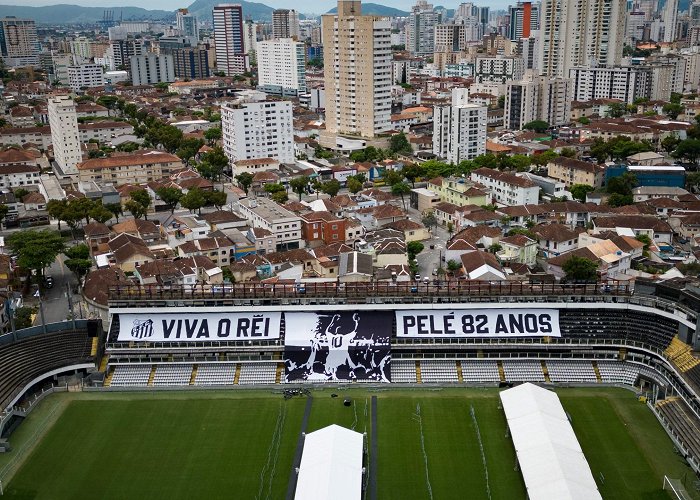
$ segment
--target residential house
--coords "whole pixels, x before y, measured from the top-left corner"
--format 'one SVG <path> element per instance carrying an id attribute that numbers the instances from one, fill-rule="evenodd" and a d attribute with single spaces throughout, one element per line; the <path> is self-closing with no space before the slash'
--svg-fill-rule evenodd
<path id="1" fill-rule="evenodd" d="M 563 269 L 565 264 L 573 255 L 595 261 L 598 265 L 598 273 L 601 279 L 619 279 L 630 268 L 631 258 L 630 254 L 624 252 L 610 240 L 603 240 L 591 244 L 573 251 L 565 255 L 562 255 L 549 259 L 546 264 L 546 271 L 558 278 L 563 278 L 566 274 Z"/>
<path id="2" fill-rule="evenodd" d="M 306 274 L 315 273 L 314 269 L 316 265 L 317 261 L 316 257 L 305 249 L 296 249 L 288 251 L 274 252 L 263 256 L 270 264 L 274 273 L 281 279 L 288 279 L 299 280 Z"/>
<path id="3" fill-rule="evenodd" d="M 443 178 L 439 177 L 428 181 L 427 189 L 435 193 L 442 201 L 451 203 L 459 206 L 468 205 L 485 205 L 489 203 L 489 196 L 486 191 L 476 186 L 475 182 L 465 178 L 453 177 Z"/>
<path id="4" fill-rule="evenodd" d="M 619 234 L 624 234 L 625 229 L 632 232 L 635 237 L 645 233 L 655 244 L 672 244 L 673 230 L 669 223 L 654 216 L 638 215 L 616 215 L 614 216 L 597 216 L 592 219 L 594 227 L 593 230 L 594 233 L 606 230 L 610 230 L 615 231 Z"/>
<path id="5" fill-rule="evenodd" d="M 399 230 L 404 232 L 404 238 L 407 243 L 414 241 L 422 241 L 430 239 L 431 235 L 427 228 L 422 223 L 410 220 L 411 219 L 401 219 L 385 225 L 384 227 Z"/>
<path id="6" fill-rule="evenodd" d="M 196 273 L 190 266 L 178 266 L 174 261 L 166 260 L 154 260 L 156 261 L 146 262 L 136 266 L 134 274 L 141 285 L 178 286 L 193 287 L 196 283 Z"/>
<path id="7" fill-rule="evenodd" d="M 555 223 L 553 224 L 545 224 L 534 226 L 530 231 L 537 237 L 539 248 L 545 258 L 561 255 L 576 249 L 578 246 L 578 236 L 581 231 L 571 230 L 568 226 L 561 224 Z"/>
<path id="8" fill-rule="evenodd" d="M 246 237 L 253 243 L 257 254 L 266 254 L 275 252 L 277 248 L 276 239 L 271 231 L 263 228 L 251 228 L 246 232 Z"/>
<path id="9" fill-rule="evenodd" d="M 161 234 L 160 227 L 151 221 L 139 219 L 129 219 L 116 224 L 111 227 L 111 231 L 116 234 L 128 234 L 136 237 L 140 239 L 148 245 L 161 241 L 163 239 Z"/>
<path id="10" fill-rule="evenodd" d="M 246 219 L 230 211 L 224 210 L 219 210 L 202 215 L 201 218 L 208 223 L 212 231 L 230 229 L 234 228 L 241 229 L 246 227 L 247 223 Z"/>
<path id="11" fill-rule="evenodd" d="M 227 237 L 208 237 L 204 238 L 187 241 L 177 247 L 178 255 L 183 257 L 200 256 L 204 256 L 209 257 L 218 267 L 224 267 L 230 264 L 234 250 L 234 245 Z"/>
<path id="12" fill-rule="evenodd" d="M 155 260 L 155 255 L 141 239 L 126 233 L 122 233 L 110 240 L 107 245 L 111 254 L 111 259 L 116 266 L 126 273 L 133 273 L 138 265 Z"/>
<path id="13" fill-rule="evenodd" d="M 363 208 L 360 209 L 355 212 L 355 216 L 367 230 L 378 228 L 395 221 L 405 219 L 409 216 L 402 210 L 391 204 L 378 205 L 378 206 Z"/>
<path id="14" fill-rule="evenodd" d="M 547 168 L 547 176 L 560 181 L 568 187 L 578 184 L 582 184 L 591 186 L 595 188 L 602 188 L 605 178 L 605 166 L 597 164 L 563 156 L 559 156 L 548 163 Z"/>
<path id="15" fill-rule="evenodd" d="M 345 219 L 337 216 L 327 211 L 319 211 L 317 212 L 309 212 L 301 215 L 302 236 L 308 246 L 314 247 L 319 245 L 345 241 L 346 234 L 345 223 Z"/>
<path id="16" fill-rule="evenodd" d="M 249 198 L 239 201 L 239 208 L 242 215 L 248 220 L 249 224 L 256 228 L 262 228 L 271 232 L 274 236 L 276 244 L 276 250 L 280 250 L 302 248 L 304 245 L 304 240 L 302 239 L 301 218 L 297 215 L 271 200 L 266 198 L 253 199 Z"/>
<path id="17" fill-rule="evenodd" d="M 538 203 L 540 188 L 532 181 L 519 177 L 512 173 L 504 172 L 488 168 L 480 168 L 471 172 L 471 179 L 487 188 L 490 197 L 494 203 L 501 205 L 515 205 L 534 204 Z"/>
<path id="18" fill-rule="evenodd" d="M 351 282 L 367 282 L 372 280 L 373 274 L 373 260 L 371 255 L 364 253 L 355 251 L 340 254 L 338 272 L 339 280 L 344 283 Z"/>
<path id="19" fill-rule="evenodd" d="M 466 253 L 461 256 L 462 269 L 467 279 L 471 280 L 490 281 L 496 281 L 505 280 L 506 276 L 501 265 L 493 254 L 477 250 L 478 251 Z"/>
<path id="20" fill-rule="evenodd" d="M 496 254 L 501 262 L 524 264 L 531 267 L 536 265 L 538 246 L 536 241 L 522 234 L 512 235 L 500 239 L 498 243 L 502 247 Z"/>
<path id="21" fill-rule="evenodd" d="M 116 154 L 110 157 L 90 159 L 78 164 L 78 178 L 80 182 L 94 181 L 100 183 L 110 183 L 114 184 L 135 183 L 142 184 L 165 177 L 175 170 L 182 168 L 182 161 L 176 156 L 160 151 L 149 151 L 130 154 Z"/>
<path id="22" fill-rule="evenodd" d="M 98 252 L 103 252 L 106 248 L 106 244 L 109 242 L 111 234 L 109 227 L 102 223 L 92 222 L 83 227 L 86 243 L 90 250 L 91 256 Z"/>

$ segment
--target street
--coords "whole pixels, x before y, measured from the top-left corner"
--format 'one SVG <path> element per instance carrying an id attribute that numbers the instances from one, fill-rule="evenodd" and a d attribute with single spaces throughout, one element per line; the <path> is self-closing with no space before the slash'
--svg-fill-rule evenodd
<path id="1" fill-rule="evenodd" d="M 53 287 L 49 289 L 45 289 L 41 298 L 43 307 L 44 319 L 46 324 L 64 321 L 70 317 L 70 310 L 68 302 L 67 285 L 74 287 L 78 284 L 73 273 L 63 264 L 66 259 L 65 255 L 59 255 L 56 260 L 45 272 L 46 276 L 52 276 L 54 283 Z M 77 318 L 81 318 L 81 313 L 79 309 L 80 298 L 73 295 L 74 311 Z M 37 299 L 29 296 L 26 300 L 27 304 L 39 308 L 39 303 Z M 41 313 L 38 311 L 33 325 L 41 325 Z"/>

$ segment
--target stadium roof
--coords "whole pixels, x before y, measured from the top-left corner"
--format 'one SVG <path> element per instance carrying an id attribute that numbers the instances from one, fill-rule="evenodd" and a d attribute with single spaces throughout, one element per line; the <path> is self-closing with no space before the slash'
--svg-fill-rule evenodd
<path id="1" fill-rule="evenodd" d="M 305 435 L 303 452 L 296 487 L 295 500 L 360 500 L 362 496 L 362 488 L 363 434 L 333 424 L 327 427 Z"/>
<path id="2" fill-rule="evenodd" d="M 602 499 L 586 459 L 556 393 L 528 383 L 500 392 L 500 396 L 528 494 L 529 500 L 547 500 L 555 498 L 561 500 L 585 500 Z"/>

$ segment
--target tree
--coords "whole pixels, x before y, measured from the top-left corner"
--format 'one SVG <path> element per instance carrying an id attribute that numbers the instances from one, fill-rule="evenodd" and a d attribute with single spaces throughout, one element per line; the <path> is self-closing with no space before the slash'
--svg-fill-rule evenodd
<path id="1" fill-rule="evenodd" d="M 448 222 L 446 227 L 448 234 L 448 240 L 451 239 L 451 238 L 454 233 L 454 225 L 452 222 Z"/>
<path id="2" fill-rule="evenodd" d="M 393 135 L 390 140 L 390 149 L 391 153 L 395 154 L 410 155 L 413 151 L 411 146 L 408 140 L 403 132 Z"/>
<path id="3" fill-rule="evenodd" d="M 665 115 L 674 120 L 682 113 L 684 109 L 682 105 L 678 103 L 670 103 L 663 105 L 662 110 Z"/>
<path id="4" fill-rule="evenodd" d="M 82 243 L 73 246 L 65 248 L 63 252 L 69 259 L 88 259 L 90 256 L 90 249 L 86 244 Z"/>
<path id="5" fill-rule="evenodd" d="M 147 214 L 152 200 L 146 189 L 134 190 L 130 195 L 131 200 L 140 206 L 141 210 L 139 211 L 146 220 L 148 220 Z M 133 210 L 129 209 L 132 213 L 133 216 Z"/>
<path id="6" fill-rule="evenodd" d="M 353 177 L 349 177 L 346 182 L 347 187 L 348 189 L 351 193 L 355 194 L 362 190 L 362 183 L 355 178 Z"/>
<path id="7" fill-rule="evenodd" d="M 14 310 L 14 322 L 16 330 L 19 330 L 31 327 L 32 325 L 32 317 L 36 312 L 36 308 L 26 306 L 22 306 Z"/>
<path id="8" fill-rule="evenodd" d="M 586 194 L 595 190 L 592 186 L 585 184 L 573 184 L 569 190 L 575 200 L 582 202 L 582 203 L 586 201 Z"/>
<path id="9" fill-rule="evenodd" d="M 197 188 L 192 188 L 184 195 L 179 200 L 180 204 L 183 208 L 187 209 L 191 212 L 198 210 L 201 214 L 201 209 L 206 203 L 206 199 L 205 195 L 201 189 Z"/>
<path id="10" fill-rule="evenodd" d="M 406 247 L 409 260 L 414 260 L 416 256 L 423 251 L 424 247 L 423 243 L 416 241 L 412 241 L 407 243 Z"/>
<path id="11" fill-rule="evenodd" d="M 73 214 L 79 217 L 79 219 L 84 219 L 86 224 L 89 224 L 90 220 L 90 214 L 91 210 L 95 207 L 95 202 L 88 198 L 77 198 L 68 202 L 68 211 Z"/>
<path id="12" fill-rule="evenodd" d="M 14 194 L 16 198 L 16 199 L 21 200 L 28 194 L 30 194 L 28 190 L 24 188 L 17 188 L 14 190 Z"/>
<path id="13" fill-rule="evenodd" d="M 592 260 L 574 255 L 573 255 L 564 262 L 562 267 L 567 281 L 595 281 L 597 277 L 597 272 L 598 264 Z"/>
<path id="14" fill-rule="evenodd" d="M 498 243 L 493 243 L 488 247 L 488 251 L 493 254 L 495 254 L 500 251 L 502 250 L 502 246 Z"/>
<path id="15" fill-rule="evenodd" d="M 457 271 L 462 267 L 461 263 L 455 260 L 451 259 L 447 262 L 447 269 L 449 273 L 453 274 Z"/>
<path id="16" fill-rule="evenodd" d="M 100 203 L 96 203 L 93 207 L 89 212 L 89 217 L 93 220 L 102 224 L 106 223 L 108 221 L 113 217 L 113 213 L 105 207 Z"/>
<path id="17" fill-rule="evenodd" d="M 172 215 L 173 214 L 178 204 L 183 196 L 183 194 L 181 190 L 174 187 L 162 187 L 158 189 L 157 188 L 156 193 L 160 199 L 167 207 L 170 211 Z"/>
<path id="18" fill-rule="evenodd" d="M 609 194 L 618 194 L 626 196 L 632 194 L 632 189 L 638 185 L 637 177 L 632 173 L 626 172 L 619 176 L 612 178 L 607 181 L 606 190 Z"/>
<path id="19" fill-rule="evenodd" d="M 269 183 L 264 186 L 264 191 L 270 195 L 271 198 L 273 194 L 280 192 L 285 192 L 286 194 L 286 189 L 283 184 L 279 183 Z"/>
<path id="20" fill-rule="evenodd" d="M 67 259 L 64 263 L 66 267 L 74 273 L 79 283 L 82 283 L 82 280 L 92 267 L 92 260 L 88 258 L 89 259 L 74 259 L 70 258 L 72 259 Z"/>
<path id="21" fill-rule="evenodd" d="M 425 168 L 418 164 L 412 163 L 408 163 L 402 168 L 401 173 L 407 180 L 411 182 L 413 188 L 415 185 L 415 181 L 420 178 L 424 177 L 426 173 Z"/>
<path id="22" fill-rule="evenodd" d="M 429 212 L 425 212 L 422 217 L 422 222 L 424 226 L 430 230 L 433 228 L 437 227 L 438 223 L 437 219 L 434 213 L 435 212 L 430 211 Z"/>
<path id="23" fill-rule="evenodd" d="M 53 263 L 56 258 L 64 249 L 64 242 L 59 232 L 47 230 L 24 230 L 13 233 L 5 239 L 11 254 L 16 257 L 18 266 L 31 273 L 33 270 L 39 277 L 43 277 L 44 269 Z"/>
<path id="24" fill-rule="evenodd" d="M 575 158 L 576 156 L 576 149 L 566 147 L 561 149 L 561 156 L 563 156 L 569 158 Z"/>
<path id="25" fill-rule="evenodd" d="M 546 131 L 549 127 L 549 125 L 546 121 L 542 120 L 533 120 L 523 125 L 523 129 L 527 130 L 531 130 L 535 132 L 542 133 Z"/>
<path id="26" fill-rule="evenodd" d="M 609 196 L 607 203 L 612 207 L 617 207 L 629 205 L 633 204 L 633 195 L 625 195 L 618 193 L 614 193 Z"/>
<path id="27" fill-rule="evenodd" d="M 123 209 L 121 203 L 112 203 L 104 205 L 105 208 L 111 212 L 116 219 L 117 223 L 119 222 L 119 216 L 123 214 Z"/>
<path id="28" fill-rule="evenodd" d="M 202 156 L 202 164 L 208 164 L 208 175 L 205 175 L 200 171 L 205 177 L 214 181 L 218 180 L 223 172 L 229 164 L 229 161 L 222 148 L 217 146 Z"/>
<path id="29" fill-rule="evenodd" d="M 608 117 L 615 118 L 619 118 L 627 114 L 627 107 L 625 103 L 621 102 L 612 103 L 608 105 L 608 109 L 607 113 Z"/>
<path id="30" fill-rule="evenodd" d="M 61 231 L 61 221 L 66 219 L 63 218 L 67 207 L 67 200 L 63 199 L 60 200 L 56 199 L 52 199 L 47 202 L 46 208 L 48 213 L 50 217 L 56 219 L 58 222 L 58 230 Z"/>
<path id="31" fill-rule="evenodd" d="M 403 181 L 403 175 L 398 172 L 394 170 L 389 170 L 385 172 L 384 177 L 385 182 L 390 186 L 397 184 Z"/>
<path id="32" fill-rule="evenodd" d="M 207 141 L 210 146 L 214 144 L 221 139 L 222 135 L 221 128 L 214 127 L 209 129 L 204 132 L 204 137 Z"/>
<path id="33" fill-rule="evenodd" d="M 646 234 L 640 234 L 636 236 L 636 239 L 644 244 L 643 250 L 646 251 L 648 250 L 652 243 L 652 241 L 650 237 Z"/>
<path id="34" fill-rule="evenodd" d="M 288 200 L 288 195 L 286 191 L 278 191 L 271 194 L 270 198 L 277 203 L 282 204 L 287 202 Z"/>
<path id="35" fill-rule="evenodd" d="M 293 178 L 289 181 L 289 185 L 294 192 L 298 195 L 299 201 L 301 201 L 303 194 L 306 190 L 310 181 L 309 176 L 301 176 Z"/>
<path id="36" fill-rule="evenodd" d="M 129 200 L 125 202 L 124 207 L 127 211 L 129 211 L 134 219 L 139 219 L 145 217 L 147 210 L 141 205 L 133 200 Z"/>
<path id="37" fill-rule="evenodd" d="M 676 158 L 685 160 L 696 165 L 696 168 L 700 157 L 700 139 L 687 139 L 680 142 L 677 146 L 672 156 Z"/>
<path id="38" fill-rule="evenodd" d="M 207 206 L 213 206 L 220 210 L 227 202 L 227 195 L 225 192 L 217 190 L 213 190 L 204 192 Z"/>
<path id="39" fill-rule="evenodd" d="M 7 216 L 9 212 L 9 208 L 8 206 L 4 204 L 0 204 L 0 228 L 2 225 L 2 223 Z"/>
<path id="40" fill-rule="evenodd" d="M 235 179 L 239 186 L 245 192 L 246 196 L 253 181 L 253 175 L 247 172 L 243 172 L 235 176 Z"/>
<path id="41" fill-rule="evenodd" d="M 411 189 L 407 183 L 403 182 L 399 182 L 391 186 L 391 191 L 393 195 L 401 197 L 403 206 L 406 211 L 406 206 L 405 199 L 404 195 L 410 193 Z"/>
<path id="42" fill-rule="evenodd" d="M 322 191 L 332 197 L 336 196 L 340 190 L 341 186 L 339 181 L 335 179 L 331 179 L 331 180 L 324 182 L 321 187 Z"/>
<path id="43" fill-rule="evenodd" d="M 673 152 L 681 141 L 676 135 L 670 135 L 661 140 L 661 146 L 667 154 L 672 154 Z"/>
<path id="44" fill-rule="evenodd" d="M 204 142 L 200 139 L 192 138 L 187 138 L 182 140 L 178 148 L 177 147 L 176 155 L 181 159 L 182 159 L 186 167 L 189 167 L 190 160 L 192 160 L 198 152 L 202 146 Z"/>

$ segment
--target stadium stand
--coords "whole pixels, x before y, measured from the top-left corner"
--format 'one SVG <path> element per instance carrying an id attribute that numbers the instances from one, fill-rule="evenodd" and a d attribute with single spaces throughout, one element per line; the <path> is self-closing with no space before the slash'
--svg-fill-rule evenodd
<path id="1" fill-rule="evenodd" d="M 463 359 L 461 362 L 464 383 L 491 383 L 498 382 L 500 378 L 497 361 L 493 360 Z"/>
<path id="2" fill-rule="evenodd" d="M 656 408 L 659 414 L 670 426 L 676 436 L 692 457 L 700 457 L 700 420 L 684 402 L 680 397 L 671 397 L 660 401 L 656 404 Z"/>
<path id="3" fill-rule="evenodd" d="M 111 379 L 110 386 L 115 387 L 130 387 L 147 386 L 152 367 L 150 364 L 136 364 L 132 365 L 119 365 L 115 366 Z"/>
<path id="4" fill-rule="evenodd" d="M 194 381 L 194 385 L 202 386 L 225 385 L 233 385 L 235 377 L 236 365 L 232 363 L 227 364 L 200 364 Z"/>
<path id="5" fill-rule="evenodd" d="M 5 408 L 13 399 L 17 397 L 25 386 L 44 374 L 75 365 L 96 363 L 95 356 L 91 356 L 92 340 L 87 334 L 87 321 L 76 322 L 75 326 L 70 322 L 47 325 L 48 330 L 45 334 L 40 326 L 17 332 L 17 340 L 12 340 L 12 334 L 7 334 L 1 337 L 0 348 L 0 409 Z"/>
<path id="6" fill-rule="evenodd" d="M 598 367 L 601 377 L 603 383 L 623 384 L 632 386 L 634 385 L 639 375 L 639 369 L 634 365 L 621 361 L 597 361 Z"/>
<path id="7" fill-rule="evenodd" d="M 421 360 L 421 370 L 422 380 L 424 383 L 435 382 L 445 382 L 454 383 L 459 381 L 457 371 L 455 360 Z"/>
<path id="8" fill-rule="evenodd" d="M 503 364 L 506 380 L 509 382 L 545 382 L 545 377 L 542 368 L 541 362 L 538 360 L 504 360 Z"/>
<path id="9" fill-rule="evenodd" d="M 239 385 L 256 384 L 274 384 L 276 377 L 276 363 L 270 363 L 264 362 L 262 363 L 245 363 L 241 364 L 240 377 L 238 381 Z"/>
<path id="10" fill-rule="evenodd" d="M 192 365 L 170 364 L 166 364 L 162 365 L 157 365 L 153 380 L 153 386 L 178 386 L 189 385 L 193 367 Z"/>
<path id="11" fill-rule="evenodd" d="M 416 366 L 414 360 L 409 360 L 397 359 L 392 361 L 391 367 L 392 381 L 399 383 L 416 383 Z"/>
<path id="12" fill-rule="evenodd" d="M 597 378 L 591 361 L 582 361 L 570 360 L 566 361 L 560 360 L 546 360 L 546 364 L 551 382 L 584 383 L 597 383 Z"/>

